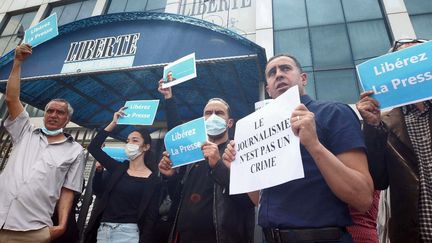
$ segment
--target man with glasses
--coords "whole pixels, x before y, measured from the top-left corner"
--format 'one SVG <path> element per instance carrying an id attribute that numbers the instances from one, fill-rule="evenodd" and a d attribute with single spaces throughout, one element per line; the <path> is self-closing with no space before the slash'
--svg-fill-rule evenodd
<path id="1" fill-rule="evenodd" d="M 431 168 L 432 158 L 432 142 L 431 138 L 432 116 L 432 104 L 431 100 L 403 106 L 382 114 L 379 108 L 379 103 L 370 96 L 374 91 L 368 91 L 361 94 L 360 99 L 356 105 L 364 121 L 364 130 L 365 140 L 368 151 L 368 156 L 370 171 L 374 181 L 375 189 L 383 190 L 390 186 L 390 197 L 391 215 L 389 223 L 389 236 L 392 243 L 403 242 L 432 242 L 432 172 Z M 394 52 L 427 41 L 419 39 L 403 39 L 395 42 L 390 52 Z"/>

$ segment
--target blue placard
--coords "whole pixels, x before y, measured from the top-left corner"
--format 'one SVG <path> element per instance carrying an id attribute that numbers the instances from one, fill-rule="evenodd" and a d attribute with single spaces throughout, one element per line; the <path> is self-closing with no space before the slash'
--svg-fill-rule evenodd
<path id="1" fill-rule="evenodd" d="M 126 160 L 128 160 L 127 155 L 126 155 L 124 147 L 105 147 L 101 149 L 111 157 L 119 162 L 123 162 Z"/>
<path id="2" fill-rule="evenodd" d="M 159 100 L 138 100 L 136 101 L 127 101 L 125 104 L 126 110 L 124 110 L 127 116 L 120 117 L 117 124 L 130 125 L 152 125 L 159 105 Z"/>
<path id="3" fill-rule="evenodd" d="M 164 141 L 166 149 L 170 155 L 170 158 L 173 164 L 173 167 L 176 167 L 192 163 L 198 161 L 203 160 L 204 158 L 201 148 L 202 145 L 207 141 L 207 137 L 204 118 L 199 118 L 178 126 L 166 133 Z"/>
<path id="4" fill-rule="evenodd" d="M 41 22 L 25 31 L 24 42 L 25 43 L 30 45 L 34 47 L 55 37 L 59 34 L 58 31 L 57 15 L 55 13 L 43 20 Z"/>
<path id="5" fill-rule="evenodd" d="M 357 66 L 357 71 L 363 90 L 367 91 L 371 90 L 375 92 L 373 96 L 380 104 L 380 109 L 387 109 L 427 100 L 432 98 L 432 40 L 426 43 L 417 45 L 392 53 L 387 54 L 367 61 Z"/>

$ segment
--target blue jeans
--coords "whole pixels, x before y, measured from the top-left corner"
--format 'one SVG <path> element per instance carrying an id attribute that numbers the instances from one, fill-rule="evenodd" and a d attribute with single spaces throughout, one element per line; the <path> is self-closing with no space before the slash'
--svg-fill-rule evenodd
<path id="1" fill-rule="evenodd" d="M 137 224 L 129 223 L 110 223 L 102 222 L 98 229 L 97 240 L 98 243 L 139 243 L 139 230 Z"/>

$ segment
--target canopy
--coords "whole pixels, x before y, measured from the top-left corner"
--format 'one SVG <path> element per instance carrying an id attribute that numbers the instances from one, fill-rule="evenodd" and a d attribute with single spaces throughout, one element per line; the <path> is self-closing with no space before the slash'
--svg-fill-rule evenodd
<path id="1" fill-rule="evenodd" d="M 47 102 L 54 98 L 62 98 L 68 100 L 75 109 L 72 119 L 74 123 L 87 128 L 102 128 L 112 119 L 113 112 L 117 111 L 128 100 L 140 100 L 161 99 L 155 122 L 150 128 L 152 130 L 164 127 L 166 119 L 162 96 L 158 91 L 158 82 L 162 76 L 164 65 L 189 54 L 195 52 L 197 63 L 197 78 L 173 87 L 173 91 L 182 119 L 186 121 L 202 116 L 202 111 L 208 99 L 215 97 L 223 98 L 230 104 L 233 118 L 238 119 L 254 111 L 254 102 L 259 100 L 259 84 L 265 80 L 264 71 L 266 60 L 264 48 L 229 30 L 205 21 L 186 16 L 163 13 L 134 12 L 97 16 L 81 20 L 59 27 L 59 36 L 34 48 L 33 53 L 22 66 L 21 100 L 42 110 Z M 13 51 L 0 59 L 0 91 L 5 92 L 6 83 L 12 65 Z M 133 127 L 123 126 L 115 131 L 114 138 L 125 139 Z"/>

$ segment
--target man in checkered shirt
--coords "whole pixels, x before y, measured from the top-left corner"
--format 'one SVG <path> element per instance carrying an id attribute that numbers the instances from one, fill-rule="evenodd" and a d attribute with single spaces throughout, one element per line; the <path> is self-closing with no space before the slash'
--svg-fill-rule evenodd
<path id="1" fill-rule="evenodd" d="M 370 171 L 374 181 L 375 189 L 383 190 L 390 186 L 390 198 L 391 214 L 389 222 L 389 236 L 392 243 L 419 242 L 432 242 L 432 141 L 431 137 L 432 117 L 432 104 L 431 100 L 403 106 L 382 114 L 379 109 L 379 103 L 369 96 L 374 92 L 369 91 L 361 94 L 357 107 L 364 121 L 364 130 L 365 140 L 368 151 L 368 156 Z M 427 41 L 416 39 L 404 39 L 395 42 L 390 52 L 396 51 Z"/>

